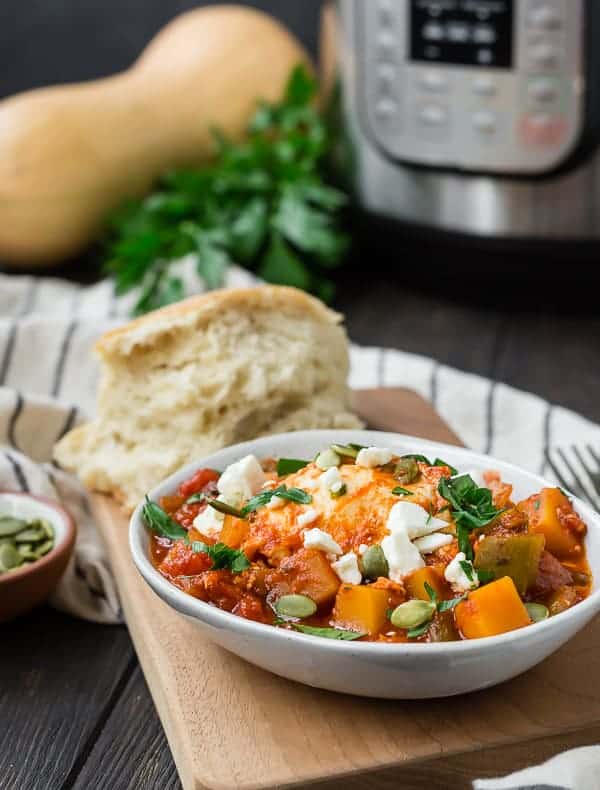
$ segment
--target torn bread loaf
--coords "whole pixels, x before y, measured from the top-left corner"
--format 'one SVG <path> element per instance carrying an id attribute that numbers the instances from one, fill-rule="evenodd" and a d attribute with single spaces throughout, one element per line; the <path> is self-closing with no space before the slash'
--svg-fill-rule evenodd
<path id="1" fill-rule="evenodd" d="M 346 335 L 339 316 L 313 297 L 293 288 L 266 286 L 216 291 L 156 311 L 104 335 L 95 346 L 101 361 L 101 381 L 96 419 L 69 432 L 55 447 L 55 459 L 65 468 L 76 472 L 89 488 L 112 494 L 132 510 L 147 491 L 182 465 L 231 444 L 266 434 L 312 428 L 355 428 L 362 424 L 348 409 L 348 352 Z"/>

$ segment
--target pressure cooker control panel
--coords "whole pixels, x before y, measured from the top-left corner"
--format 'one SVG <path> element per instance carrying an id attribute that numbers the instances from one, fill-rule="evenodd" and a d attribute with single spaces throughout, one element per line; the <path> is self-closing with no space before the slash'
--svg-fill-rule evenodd
<path id="1" fill-rule="evenodd" d="M 406 162 L 476 171 L 522 174 L 543 173 L 559 166 L 577 146 L 584 124 L 583 92 L 584 0 L 355 0 L 358 17 L 358 73 L 363 94 L 361 105 L 371 134 L 388 155 Z"/>

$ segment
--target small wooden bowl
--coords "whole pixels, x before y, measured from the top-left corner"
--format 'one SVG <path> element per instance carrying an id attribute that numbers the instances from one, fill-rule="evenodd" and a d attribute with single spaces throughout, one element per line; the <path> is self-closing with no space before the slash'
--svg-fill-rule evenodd
<path id="1" fill-rule="evenodd" d="M 47 599 L 58 583 L 66 568 L 74 547 L 76 535 L 76 528 L 74 520 L 66 510 L 52 500 L 20 492 L 2 490 L 0 494 L 0 515 L 11 515 L 26 519 L 43 518 L 50 522 L 55 531 L 55 544 L 51 551 L 40 559 L 17 570 L 0 575 L 0 622 L 10 620 L 30 610 Z"/>

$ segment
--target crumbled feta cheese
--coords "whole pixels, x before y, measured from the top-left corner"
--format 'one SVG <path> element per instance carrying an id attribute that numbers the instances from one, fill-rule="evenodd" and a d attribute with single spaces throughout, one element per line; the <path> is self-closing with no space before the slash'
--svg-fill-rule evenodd
<path id="1" fill-rule="evenodd" d="M 319 480 L 322 486 L 324 487 L 332 493 L 336 493 L 340 491 L 344 483 L 338 468 L 333 465 L 320 475 Z"/>
<path id="2" fill-rule="evenodd" d="M 357 555 L 353 552 L 349 552 L 341 557 L 335 562 L 333 562 L 331 566 L 343 583 L 358 585 L 362 582 L 362 576 L 358 566 Z"/>
<path id="3" fill-rule="evenodd" d="M 392 534 L 384 537 L 381 543 L 381 547 L 388 563 L 389 569 L 389 578 L 393 581 L 400 582 L 405 575 L 414 570 L 424 567 L 425 564 L 418 549 L 411 543 L 406 528 L 397 527 Z"/>
<path id="4" fill-rule="evenodd" d="M 266 477 L 255 455 L 248 455 L 227 467 L 218 480 L 217 486 L 220 493 L 227 497 L 228 502 L 237 507 L 244 501 L 258 493 L 265 482 Z"/>
<path id="5" fill-rule="evenodd" d="M 435 533 L 419 538 L 415 539 L 413 543 L 423 555 L 434 552 L 440 548 L 451 543 L 454 539 L 452 535 L 443 533 Z"/>
<path id="6" fill-rule="evenodd" d="M 406 530 L 410 540 L 421 537 L 437 531 L 448 526 L 448 523 L 432 516 L 421 506 L 408 501 L 400 501 L 391 508 L 386 525 L 388 530 L 393 533 L 397 529 Z"/>
<path id="7" fill-rule="evenodd" d="M 479 586 L 479 580 L 471 562 L 466 560 L 466 556 L 463 552 L 459 552 L 451 562 L 447 566 L 444 573 L 445 578 L 452 586 L 455 591 L 464 592 L 475 588 Z M 461 566 L 461 562 L 468 562 L 472 574 L 473 582 Z"/>
<path id="8" fill-rule="evenodd" d="M 284 498 L 277 495 L 273 495 L 267 504 L 267 507 L 271 509 L 276 509 L 280 508 L 285 505 L 288 500 Z"/>
<path id="9" fill-rule="evenodd" d="M 390 462 L 393 456 L 392 452 L 386 448 L 368 447 L 360 450 L 355 461 L 357 465 L 369 468 L 373 468 L 378 466 L 382 466 Z"/>
<path id="10" fill-rule="evenodd" d="M 337 556 L 342 555 L 342 550 L 338 543 L 332 538 L 330 534 L 318 528 L 314 528 L 305 531 L 303 539 L 305 548 L 313 548 L 318 549 L 330 554 Z"/>
<path id="11" fill-rule="evenodd" d="M 222 530 L 225 515 L 209 505 L 196 516 L 193 522 L 193 527 L 203 535 L 210 538 L 217 538 Z"/>
<path id="12" fill-rule="evenodd" d="M 312 523 L 319 518 L 319 512 L 311 508 L 309 508 L 297 516 L 296 522 L 299 527 L 304 527 Z"/>
<path id="13" fill-rule="evenodd" d="M 358 552 L 361 556 L 365 554 L 368 549 L 369 548 L 367 544 L 361 543 L 358 548 Z"/>

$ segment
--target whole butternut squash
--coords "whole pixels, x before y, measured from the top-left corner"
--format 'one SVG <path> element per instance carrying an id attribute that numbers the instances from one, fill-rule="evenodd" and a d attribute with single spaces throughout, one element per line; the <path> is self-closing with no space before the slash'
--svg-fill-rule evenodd
<path id="1" fill-rule="evenodd" d="M 202 163 L 213 151 L 211 131 L 216 126 L 233 139 L 240 138 L 257 99 L 276 100 L 282 93 L 289 73 L 295 64 L 309 62 L 306 53 L 292 35 L 268 15 L 242 6 L 225 5 L 194 10 L 176 18 L 154 38 L 132 68 L 122 74 L 93 82 L 32 90 L 0 102 L 0 262 L 18 264 L 47 264 L 75 254 L 95 237 L 105 216 L 126 197 L 142 195 L 166 169 Z"/>

